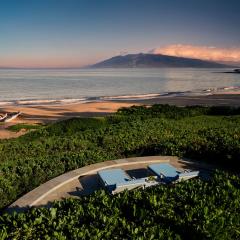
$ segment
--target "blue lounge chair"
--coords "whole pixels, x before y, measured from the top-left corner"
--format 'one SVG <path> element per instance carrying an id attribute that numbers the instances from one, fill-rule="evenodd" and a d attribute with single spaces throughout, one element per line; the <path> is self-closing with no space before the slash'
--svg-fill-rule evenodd
<path id="1" fill-rule="evenodd" d="M 169 183 L 181 180 L 185 180 L 196 177 L 199 175 L 199 171 L 186 172 L 182 172 L 178 170 L 170 164 L 168 163 L 160 163 L 156 164 L 152 164 L 148 166 L 149 169 L 160 178 L 163 182 L 168 183 Z"/>
<path id="2" fill-rule="evenodd" d="M 108 170 L 104 170 L 98 171 L 98 174 L 103 185 L 109 192 L 113 194 L 124 190 L 126 189 L 130 190 L 141 186 L 144 187 L 145 183 L 145 179 L 133 179 L 128 176 L 122 169 L 106 169 Z"/>

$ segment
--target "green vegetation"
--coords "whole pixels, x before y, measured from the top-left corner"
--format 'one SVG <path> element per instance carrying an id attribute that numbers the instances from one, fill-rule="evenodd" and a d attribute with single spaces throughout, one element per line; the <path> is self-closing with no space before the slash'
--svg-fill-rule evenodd
<path id="1" fill-rule="evenodd" d="M 23 129 L 28 130 L 39 129 L 43 126 L 39 125 L 35 125 L 31 124 L 33 125 L 27 124 L 15 124 L 17 125 L 12 125 L 7 128 L 9 130 L 15 132 L 17 132 Z"/>
<path id="2" fill-rule="evenodd" d="M 4 208 L 23 194 L 52 178 L 70 170 L 97 162 L 126 157 L 150 155 L 174 155 L 192 158 L 230 166 L 239 171 L 240 162 L 240 115 L 240 109 L 228 108 L 214 108 L 192 107 L 181 108 L 164 105 L 156 105 L 150 108 L 140 107 L 133 107 L 129 109 L 123 109 L 113 116 L 99 119 L 74 119 L 56 123 L 29 133 L 16 139 L 0 140 L 0 208 Z"/>
<path id="3" fill-rule="evenodd" d="M 73 199 L 56 202 L 51 209 L 32 209 L 22 214 L 6 215 L 0 217 L 0 239 L 62 239 L 131 239 L 197 239 L 213 239 L 217 240 L 240 239 L 240 178 L 236 176 L 218 172 L 208 183 L 201 180 L 197 179 L 177 184 L 174 186 L 168 186 L 164 185 L 144 190 L 127 191 L 115 196 L 111 196 L 102 191 L 87 197 L 83 197 L 79 200 Z"/>

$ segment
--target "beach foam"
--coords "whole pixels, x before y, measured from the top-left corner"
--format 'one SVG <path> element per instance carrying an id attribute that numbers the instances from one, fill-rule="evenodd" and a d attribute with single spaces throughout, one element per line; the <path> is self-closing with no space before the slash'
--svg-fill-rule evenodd
<path id="1" fill-rule="evenodd" d="M 151 94 L 146 94 L 130 95 L 126 95 L 112 96 L 108 96 L 100 97 L 100 100 L 131 100 L 144 99 L 142 100 L 147 99 L 151 99 L 161 96 L 161 94 L 157 93 L 149 93 Z"/>
<path id="2" fill-rule="evenodd" d="M 71 104 L 95 102 L 108 101 L 126 101 L 141 100 L 145 100 L 159 98 L 175 97 L 184 96 L 204 96 L 220 94 L 240 94 L 240 87 L 236 86 L 227 86 L 219 88 L 210 88 L 201 90 L 187 91 L 166 92 L 158 93 L 137 94 L 131 95 L 104 96 L 100 97 L 86 97 L 82 98 L 52 99 L 24 99 L 9 101 L 0 101 L 0 107 L 12 105 L 24 105 L 28 106 L 47 105 L 64 105 Z"/>

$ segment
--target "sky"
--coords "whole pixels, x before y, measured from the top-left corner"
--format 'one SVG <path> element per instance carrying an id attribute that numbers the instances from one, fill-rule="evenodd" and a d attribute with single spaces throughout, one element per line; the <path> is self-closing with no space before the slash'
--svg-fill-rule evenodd
<path id="1" fill-rule="evenodd" d="M 121 54 L 145 52 L 162 53 L 172 55 L 192 57 L 221 61 L 233 61 L 240 62 L 240 16 L 239 12 L 240 6 L 240 0 L 107 0 L 0 0 L 0 67 L 80 67 L 100 61 L 113 56 Z"/>

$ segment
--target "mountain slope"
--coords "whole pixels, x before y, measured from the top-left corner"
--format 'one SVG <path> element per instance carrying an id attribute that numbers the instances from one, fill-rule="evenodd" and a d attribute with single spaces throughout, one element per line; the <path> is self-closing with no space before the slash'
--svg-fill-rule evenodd
<path id="1" fill-rule="evenodd" d="M 142 53 L 138 54 L 130 54 L 123 56 L 116 56 L 111 58 L 95 64 L 89 67 L 96 68 L 150 68 L 173 67 L 183 67 L 204 68 L 218 68 L 231 67 L 231 66 L 214 62 L 206 61 L 198 59 L 185 58 L 181 57 L 177 57 L 165 55 L 157 54 L 145 54 Z"/>

